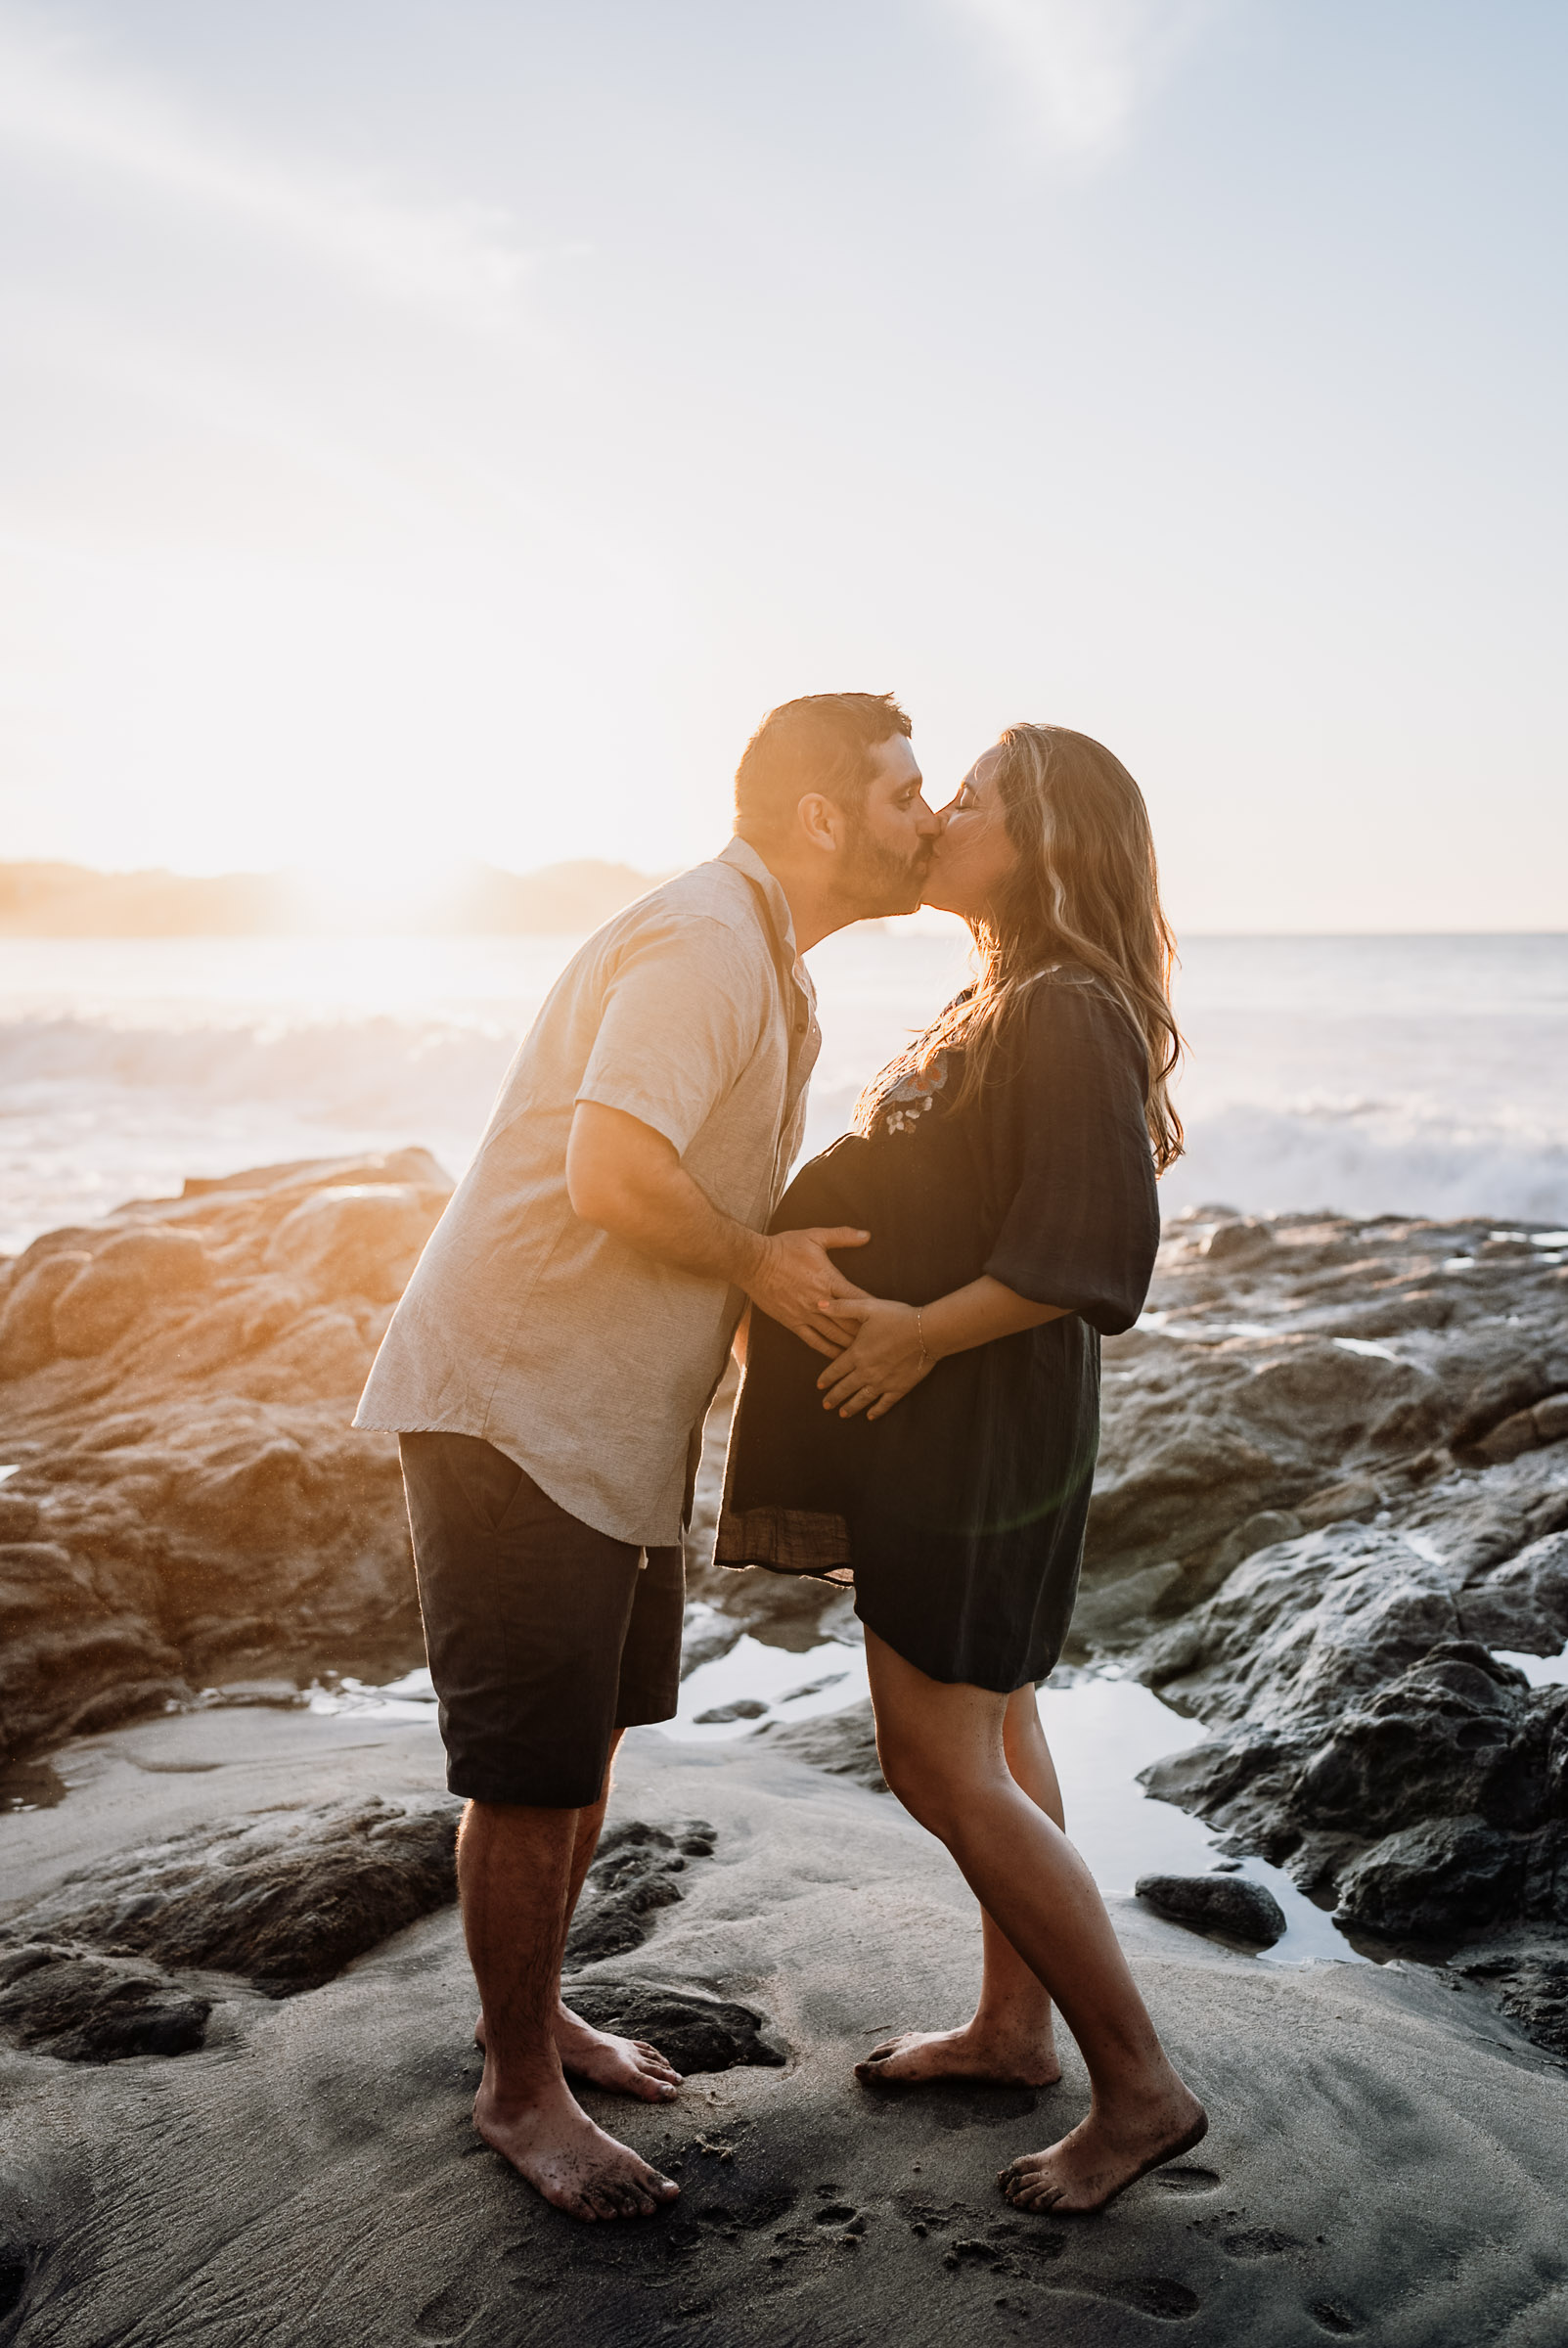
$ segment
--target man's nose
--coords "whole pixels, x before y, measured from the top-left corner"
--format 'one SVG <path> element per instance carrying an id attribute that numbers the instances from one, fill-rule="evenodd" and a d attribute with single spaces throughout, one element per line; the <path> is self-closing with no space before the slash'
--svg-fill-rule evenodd
<path id="1" fill-rule="evenodd" d="M 920 833 L 925 835 L 939 835 L 945 827 L 945 818 L 940 812 L 931 810 L 922 799 L 921 804 L 921 814 L 918 826 Z"/>

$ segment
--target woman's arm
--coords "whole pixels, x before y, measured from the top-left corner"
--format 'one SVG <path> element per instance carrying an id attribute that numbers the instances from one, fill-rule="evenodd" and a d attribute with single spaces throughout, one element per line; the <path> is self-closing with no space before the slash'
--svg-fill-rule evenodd
<path id="1" fill-rule="evenodd" d="M 990 1276 L 984 1276 L 919 1308 L 886 1299 L 839 1299 L 818 1308 L 856 1332 L 846 1349 L 818 1379 L 826 1410 L 837 1409 L 843 1419 L 865 1411 L 870 1420 L 880 1417 L 926 1376 L 936 1360 L 1060 1318 L 1068 1308 L 1035 1303 Z"/>

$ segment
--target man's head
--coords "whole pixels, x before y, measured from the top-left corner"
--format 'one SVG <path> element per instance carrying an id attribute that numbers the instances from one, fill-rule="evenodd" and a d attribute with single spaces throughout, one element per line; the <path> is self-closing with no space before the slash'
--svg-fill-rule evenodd
<path id="1" fill-rule="evenodd" d="M 837 922 L 912 912 L 918 903 L 940 824 L 922 797 L 922 778 L 910 743 L 911 721 L 890 695 L 835 694 L 801 697 L 770 711 L 748 744 L 737 772 L 735 828 L 780 874 L 812 883 L 836 910 Z"/>

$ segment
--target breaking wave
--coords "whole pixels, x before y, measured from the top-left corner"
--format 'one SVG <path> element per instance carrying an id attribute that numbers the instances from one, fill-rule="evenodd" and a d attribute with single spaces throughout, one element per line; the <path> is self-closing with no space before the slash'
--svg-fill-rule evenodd
<path id="1" fill-rule="evenodd" d="M 573 941 L 470 941 L 472 952 L 417 940 L 379 961 L 302 971 L 296 956 L 262 961 L 253 942 L 190 940 L 154 946 L 99 941 L 0 967 L 0 1250 L 133 1196 L 168 1195 L 191 1173 L 222 1174 L 253 1162 L 425 1144 L 457 1175 L 467 1163 L 515 1049 Z M 1499 941 L 1450 941 L 1454 1001 L 1430 1001 L 1428 971 L 1411 960 L 1421 987 L 1399 977 L 1416 941 L 1316 941 L 1310 963 L 1297 941 L 1211 941 L 1208 959 L 1191 949 L 1192 993 L 1184 1014 L 1197 1050 L 1182 1098 L 1190 1151 L 1161 1187 L 1166 1214 L 1212 1201 L 1253 1212 L 1330 1209 L 1568 1224 L 1568 1094 L 1545 1072 L 1568 1063 L 1568 941 L 1529 941 L 1515 973 Z M 812 1095 L 806 1148 L 816 1151 L 847 1126 L 860 1085 L 964 981 L 963 956 L 948 939 L 872 930 L 833 941 L 815 958 L 826 1041 Z M 1388 967 L 1383 1001 L 1366 1005 L 1373 944 Z M 1484 948 L 1489 1001 L 1478 1012 L 1475 983 Z M 1260 1009 L 1262 985 L 1279 998 Z"/>

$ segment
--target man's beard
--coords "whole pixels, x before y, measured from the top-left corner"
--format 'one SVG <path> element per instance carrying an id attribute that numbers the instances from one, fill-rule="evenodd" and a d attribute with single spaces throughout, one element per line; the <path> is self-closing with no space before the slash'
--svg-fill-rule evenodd
<path id="1" fill-rule="evenodd" d="M 903 856 L 875 838 L 862 817 L 853 815 L 838 893 L 855 907 L 855 919 L 871 919 L 911 913 L 918 906 L 931 864 L 933 843 L 923 840 L 913 853 Z"/>

